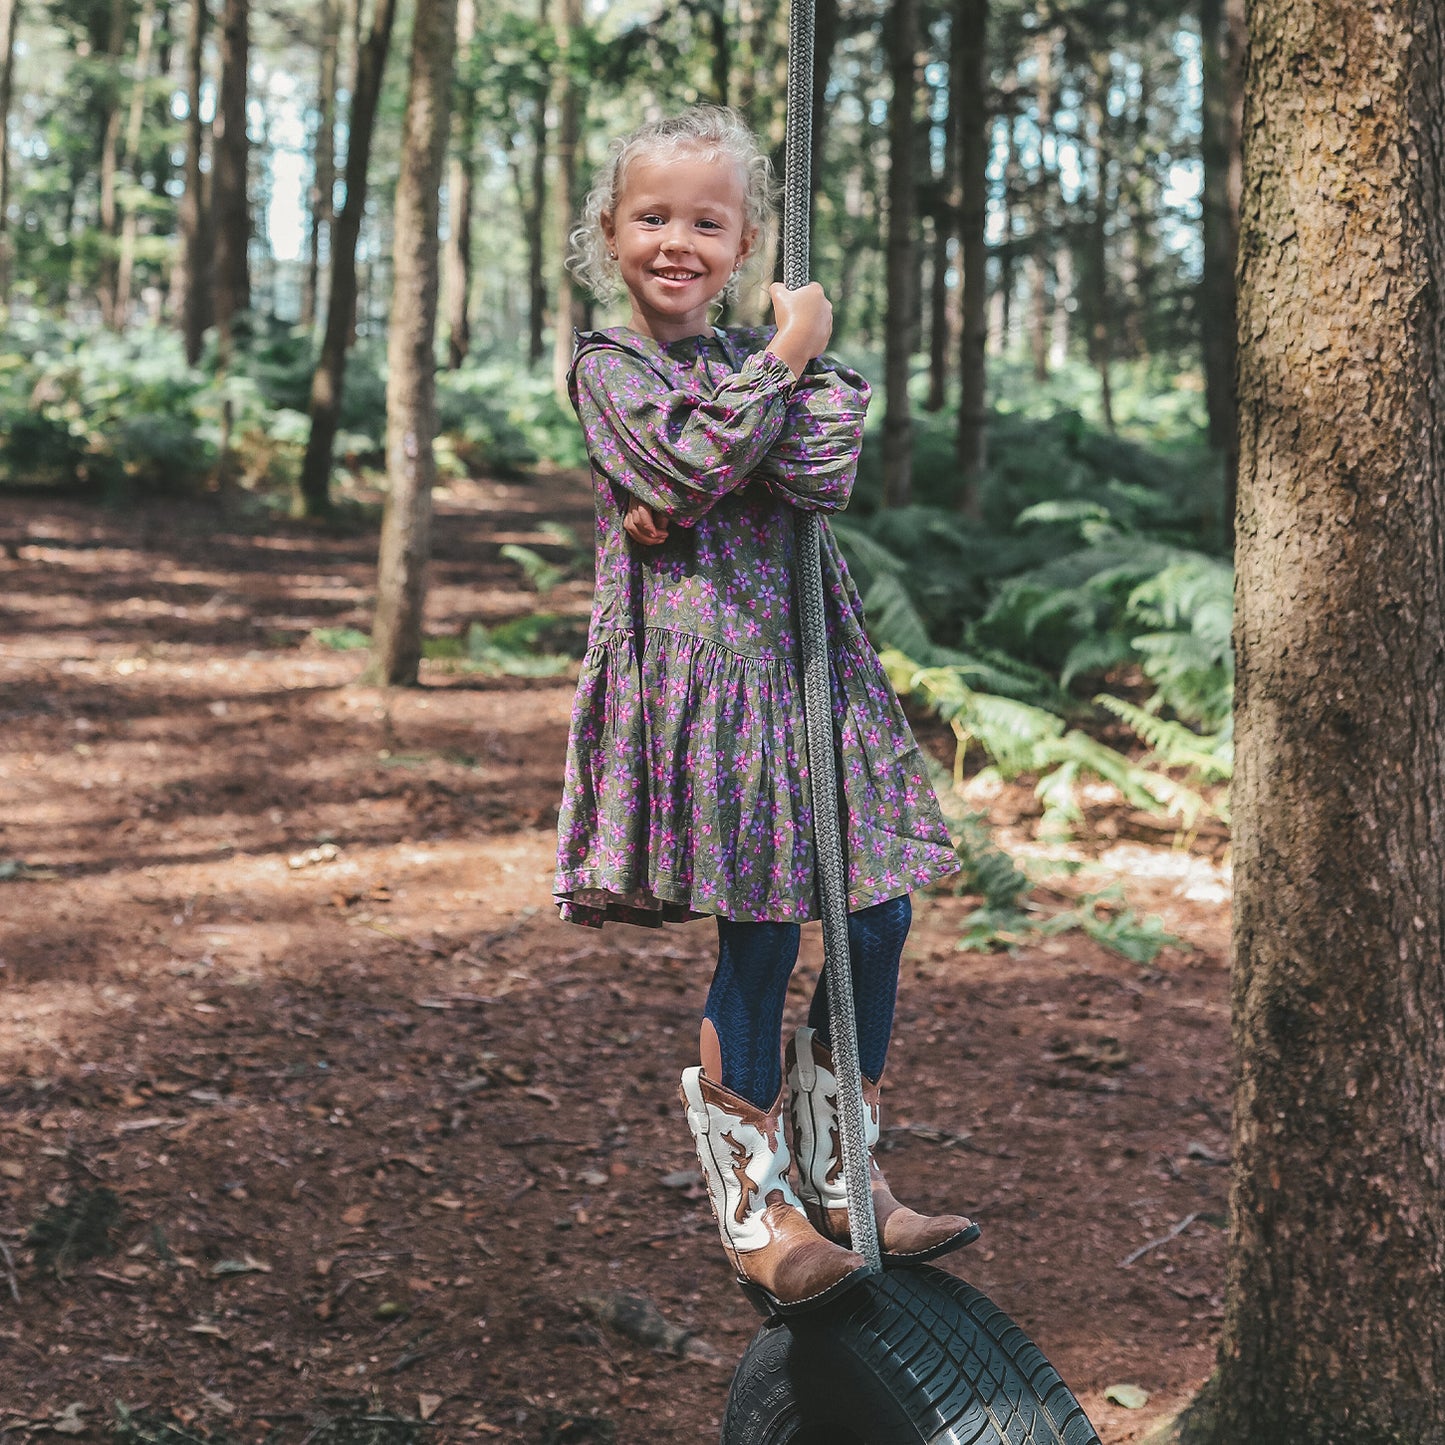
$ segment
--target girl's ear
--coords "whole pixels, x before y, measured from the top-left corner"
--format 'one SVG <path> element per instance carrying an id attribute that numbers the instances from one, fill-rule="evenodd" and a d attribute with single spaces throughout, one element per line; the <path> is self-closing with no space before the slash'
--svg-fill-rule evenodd
<path id="1" fill-rule="evenodd" d="M 744 231 L 740 241 L 736 262 L 736 267 L 741 267 L 752 253 L 758 234 L 758 228 L 754 226 Z"/>
<path id="2" fill-rule="evenodd" d="M 602 234 L 610 252 L 615 252 L 616 247 L 615 236 L 615 218 L 612 212 L 602 211 L 599 217 L 599 223 Z"/>

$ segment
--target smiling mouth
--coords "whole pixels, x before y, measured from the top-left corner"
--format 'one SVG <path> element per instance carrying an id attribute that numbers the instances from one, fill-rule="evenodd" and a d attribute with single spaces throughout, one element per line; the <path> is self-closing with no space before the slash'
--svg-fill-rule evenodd
<path id="1" fill-rule="evenodd" d="M 698 279 L 702 273 L 679 269 L 655 270 L 654 275 L 660 279 L 680 282 Z"/>

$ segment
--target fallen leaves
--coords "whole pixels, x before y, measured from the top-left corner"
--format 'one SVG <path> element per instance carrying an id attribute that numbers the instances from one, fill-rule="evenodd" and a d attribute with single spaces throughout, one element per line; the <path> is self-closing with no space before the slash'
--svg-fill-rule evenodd
<path id="1" fill-rule="evenodd" d="M 1129 1410 L 1141 1409 L 1146 1405 L 1150 1397 L 1148 1392 L 1136 1385 L 1125 1383 L 1119 1383 L 1107 1387 L 1104 1392 L 1104 1398 L 1108 1401 Z"/>
<path id="2" fill-rule="evenodd" d="M 221 1260 L 210 1269 L 209 1274 L 211 1278 L 218 1278 L 256 1273 L 271 1273 L 273 1268 L 248 1253 L 238 1259 Z"/>

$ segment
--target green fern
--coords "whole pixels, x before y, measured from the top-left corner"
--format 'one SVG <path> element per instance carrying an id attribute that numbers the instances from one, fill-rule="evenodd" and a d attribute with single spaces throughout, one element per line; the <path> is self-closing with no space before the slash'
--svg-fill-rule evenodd
<path id="1" fill-rule="evenodd" d="M 522 570 L 528 581 L 540 595 L 545 595 L 567 576 L 569 568 L 549 562 L 532 549 L 519 544 L 509 543 L 499 548 L 501 556 L 516 563 Z"/>
<path id="2" fill-rule="evenodd" d="M 1201 734 L 1174 720 L 1160 718 L 1146 709 L 1109 694 L 1099 694 L 1093 701 L 1122 720 L 1146 743 L 1157 762 L 1164 767 L 1185 769 L 1204 782 L 1224 782 L 1233 775 L 1233 747 L 1232 726 L 1228 723 L 1216 734 Z"/>

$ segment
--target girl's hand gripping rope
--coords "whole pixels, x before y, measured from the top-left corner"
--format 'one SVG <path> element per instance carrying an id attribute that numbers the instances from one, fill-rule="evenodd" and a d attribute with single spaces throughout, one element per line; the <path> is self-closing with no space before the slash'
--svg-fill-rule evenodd
<path id="1" fill-rule="evenodd" d="M 774 309 L 777 332 L 767 348 L 790 368 L 796 378 L 800 377 L 807 364 L 822 353 L 830 339 L 832 328 L 832 308 L 820 284 L 813 282 L 793 291 L 780 283 L 771 284 L 769 290 Z"/>

